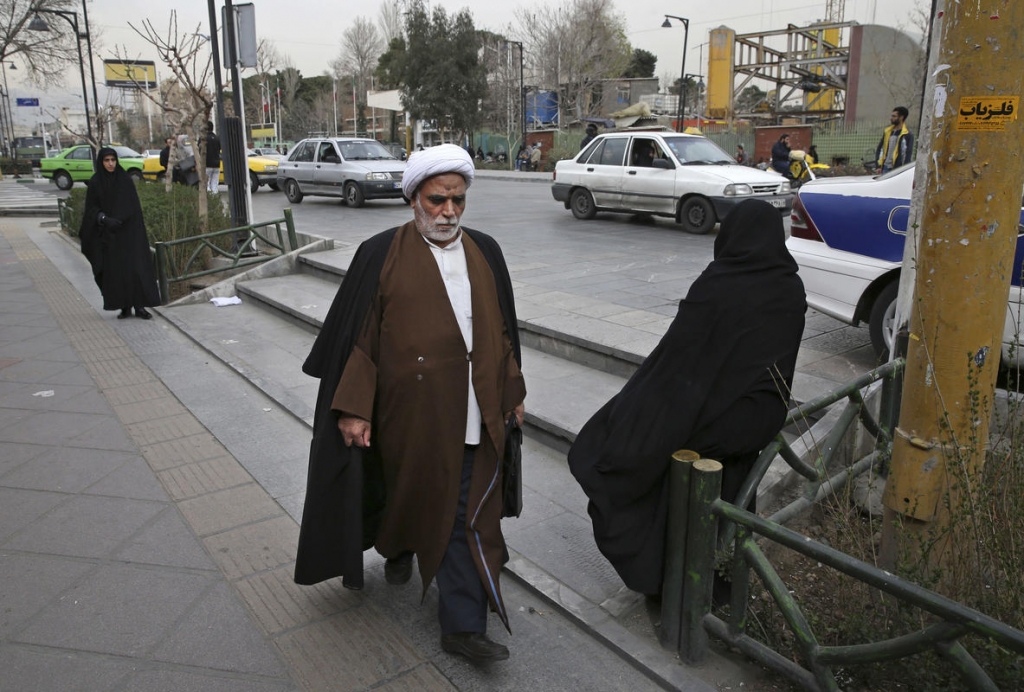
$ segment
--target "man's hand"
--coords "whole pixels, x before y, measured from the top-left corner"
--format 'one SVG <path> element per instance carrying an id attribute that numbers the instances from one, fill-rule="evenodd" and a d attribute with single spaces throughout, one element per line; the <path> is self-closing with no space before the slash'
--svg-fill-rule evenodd
<path id="1" fill-rule="evenodd" d="M 511 411 L 506 413 L 504 417 L 505 424 L 507 424 L 511 416 L 515 415 L 518 426 L 522 427 L 523 424 L 525 408 L 524 403 L 521 403 Z"/>
<path id="2" fill-rule="evenodd" d="M 370 444 L 371 422 L 367 420 L 356 416 L 342 414 L 338 419 L 338 427 L 343 437 L 344 442 L 347 447 L 351 447 L 354 444 L 359 447 L 368 447 Z"/>

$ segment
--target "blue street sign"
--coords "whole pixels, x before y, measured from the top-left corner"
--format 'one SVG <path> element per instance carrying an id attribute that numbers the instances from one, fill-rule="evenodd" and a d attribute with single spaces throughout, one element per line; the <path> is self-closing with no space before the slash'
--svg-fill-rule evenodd
<path id="1" fill-rule="evenodd" d="M 16 105 L 20 106 L 39 107 L 39 98 L 16 98 Z"/>

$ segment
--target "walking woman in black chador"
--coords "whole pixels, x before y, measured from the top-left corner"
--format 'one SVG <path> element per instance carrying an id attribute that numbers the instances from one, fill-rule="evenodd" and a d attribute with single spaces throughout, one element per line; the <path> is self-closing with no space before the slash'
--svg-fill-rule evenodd
<path id="1" fill-rule="evenodd" d="M 596 413 L 581 430 L 568 455 L 570 469 L 587 494 L 596 542 L 629 588 L 649 595 L 660 592 L 667 516 L 667 475 L 671 453 L 684 448 L 724 463 L 722 499 L 734 501 L 744 479 L 762 449 L 775 437 L 784 422 L 806 310 L 805 293 L 794 261 L 786 249 L 783 222 L 778 211 L 762 201 L 747 200 L 736 207 L 723 224 L 714 246 L 714 259 L 692 285 L 663 339 L 619 393 Z"/>
<path id="2" fill-rule="evenodd" d="M 133 308 L 137 317 L 150 320 L 152 316 L 145 308 L 160 304 L 154 267 L 140 203 L 134 183 L 124 169 L 119 165 L 116 152 L 109 147 L 99 149 L 95 167 L 96 172 L 89 182 L 80 230 L 81 247 L 92 267 L 94 277 L 103 297 L 103 310 L 120 310 L 119 319 L 130 317 Z"/>

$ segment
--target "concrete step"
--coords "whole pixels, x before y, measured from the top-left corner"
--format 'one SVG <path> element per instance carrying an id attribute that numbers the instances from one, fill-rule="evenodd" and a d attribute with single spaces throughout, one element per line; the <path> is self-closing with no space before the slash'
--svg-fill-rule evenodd
<path id="1" fill-rule="evenodd" d="M 305 273 L 236 283 L 236 287 L 244 304 L 219 308 L 209 304 L 181 305 L 166 309 L 166 315 L 186 333 L 236 370 L 250 378 L 271 397 L 278 400 L 301 419 L 311 421 L 317 382 L 301 373 L 301 366 L 322 324 L 338 286 L 325 279 Z M 524 346 L 523 351 L 523 369 L 528 374 L 527 421 L 549 444 L 564 451 L 590 416 L 623 386 L 625 379 Z"/>
<path id="2" fill-rule="evenodd" d="M 646 354 L 608 345 L 637 338 L 625 327 L 620 327 L 621 335 L 610 334 L 617 326 L 578 315 L 560 315 L 554 318 L 545 312 L 536 319 L 523 319 L 533 314 L 528 300 L 517 297 L 517 308 L 523 312 L 519 319 L 520 337 L 525 346 L 614 375 L 629 377 L 642 362 Z M 297 266 L 302 274 L 340 283 L 344 276 L 356 250 L 354 245 L 327 251 L 303 254 L 299 259 Z"/>

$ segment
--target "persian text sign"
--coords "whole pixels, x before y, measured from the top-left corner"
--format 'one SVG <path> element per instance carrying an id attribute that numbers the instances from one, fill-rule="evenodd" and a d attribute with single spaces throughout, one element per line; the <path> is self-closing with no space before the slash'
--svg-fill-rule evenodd
<path id="1" fill-rule="evenodd" d="M 1019 103 L 1019 96 L 966 96 L 961 98 L 957 116 L 957 123 L 956 130 L 961 131 L 1004 131 L 1008 123 L 1016 120 Z"/>

